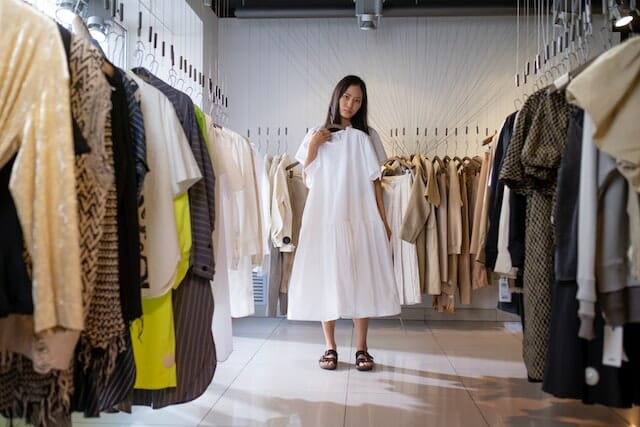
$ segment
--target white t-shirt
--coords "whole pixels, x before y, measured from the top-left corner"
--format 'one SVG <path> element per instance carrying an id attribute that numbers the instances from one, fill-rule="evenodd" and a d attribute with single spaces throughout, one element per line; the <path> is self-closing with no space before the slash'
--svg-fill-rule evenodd
<path id="1" fill-rule="evenodd" d="M 192 151 L 173 106 L 164 94 L 135 75 L 130 75 L 140 87 L 141 101 L 141 108 L 144 116 L 147 151 L 147 163 L 150 169 L 145 179 L 142 191 L 146 213 L 147 243 L 141 252 L 147 259 L 149 289 L 142 289 L 142 298 L 155 298 L 163 295 L 172 289 L 180 256 L 179 242 L 173 203 L 173 199 L 185 192 L 202 177 Z"/>

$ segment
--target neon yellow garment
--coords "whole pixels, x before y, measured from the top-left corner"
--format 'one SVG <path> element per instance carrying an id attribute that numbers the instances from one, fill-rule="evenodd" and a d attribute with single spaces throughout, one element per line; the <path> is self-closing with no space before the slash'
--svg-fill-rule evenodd
<path id="1" fill-rule="evenodd" d="M 172 300 L 172 291 L 158 298 L 142 299 L 142 306 L 143 315 L 141 321 L 134 322 L 130 328 L 137 373 L 136 373 L 135 389 L 148 389 L 152 390 L 170 387 L 176 387 L 177 383 L 175 357 L 175 336 Z M 142 326 L 142 333 L 139 332 Z"/>
<path id="2" fill-rule="evenodd" d="M 194 104 L 194 110 L 198 126 L 204 139 L 208 152 L 211 152 L 208 139 L 208 131 L 206 123 L 206 117 L 204 113 L 198 106 Z"/>
<path id="3" fill-rule="evenodd" d="M 176 279 L 174 283 L 173 289 L 177 289 L 189 270 L 190 264 L 190 253 L 192 245 L 191 220 L 188 193 L 185 193 L 174 199 L 174 210 L 178 234 L 178 238 L 181 256 L 179 261 L 176 275 Z"/>

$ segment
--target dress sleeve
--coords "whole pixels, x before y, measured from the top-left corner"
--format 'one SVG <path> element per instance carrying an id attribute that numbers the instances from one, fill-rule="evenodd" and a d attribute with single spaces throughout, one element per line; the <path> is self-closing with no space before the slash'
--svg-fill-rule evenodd
<path id="1" fill-rule="evenodd" d="M 369 134 L 370 140 L 376 156 L 379 166 L 381 166 L 386 162 L 387 156 L 383 144 L 379 135 L 375 129 L 369 127 Z"/>
<path id="2" fill-rule="evenodd" d="M 371 181 L 374 181 L 381 178 L 381 165 L 376 155 L 375 151 L 371 142 L 371 138 L 364 133 L 362 133 L 364 140 L 362 145 L 363 159 L 363 163 L 364 167 L 367 172 L 368 179 Z"/>
<path id="3" fill-rule="evenodd" d="M 318 128 L 314 127 L 309 129 L 298 149 L 294 157 L 298 161 L 303 164 L 305 162 L 307 155 L 310 141 L 313 134 Z"/>
<path id="4" fill-rule="evenodd" d="M 303 165 L 306 160 L 310 141 L 313 134 L 319 127 L 314 127 L 309 129 L 295 155 L 295 159 Z M 311 188 L 312 184 L 312 178 L 314 174 L 315 170 L 317 170 L 318 163 L 316 158 L 310 165 L 308 165 L 303 169 L 305 177 L 305 183 L 308 188 Z"/>

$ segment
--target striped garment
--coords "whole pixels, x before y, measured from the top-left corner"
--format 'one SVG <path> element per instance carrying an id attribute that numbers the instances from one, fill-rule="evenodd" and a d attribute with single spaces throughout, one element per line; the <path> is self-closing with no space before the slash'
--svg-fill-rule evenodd
<path id="1" fill-rule="evenodd" d="M 135 153 L 136 185 L 138 197 L 140 197 L 145 176 L 149 170 L 147 163 L 146 146 L 146 139 L 144 125 L 144 119 L 140 104 L 140 94 L 138 85 L 132 78 L 126 75 L 126 73 L 122 73 L 124 88 L 128 106 L 130 130 L 132 139 L 134 143 Z"/>
<path id="2" fill-rule="evenodd" d="M 172 103 L 188 140 L 199 168 L 204 178 L 189 189 L 189 196 L 191 213 L 193 241 L 191 257 L 191 265 L 195 274 L 212 281 L 214 271 L 214 262 L 212 240 L 212 234 L 215 219 L 214 188 L 215 181 L 213 169 L 202 131 L 199 127 L 195 115 L 193 103 L 189 96 L 170 86 L 143 68 L 134 68 L 133 72 L 145 81 L 161 91 Z"/>

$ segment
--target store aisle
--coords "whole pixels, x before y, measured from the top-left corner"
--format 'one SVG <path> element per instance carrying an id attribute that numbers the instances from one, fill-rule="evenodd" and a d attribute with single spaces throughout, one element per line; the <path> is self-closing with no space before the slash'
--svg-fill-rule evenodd
<path id="1" fill-rule="evenodd" d="M 234 321 L 234 352 L 229 360 L 219 365 L 213 383 L 205 394 L 193 402 L 160 410 L 136 407 L 133 414 L 107 414 L 98 419 L 87 420 L 74 416 L 74 426 L 301 426 L 344 427 L 385 426 L 463 426 L 467 427 L 484 426 L 627 426 L 640 424 L 640 409 L 616 411 L 600 406 L 585 406 L 580 403 L 550 398 L 540 391 L 540 384 L 528 384 L 521 354 L 521 334 L 518 324 L 510 323 L 404 321 L 404 331 L 398 320 L 372 320 L 369 338 L 370 350 L 378 364 L 374 372 L 358 372 L 353 368 L 355 339 L 351 322 L 339 321 L 336 333 L 340 362 L 337 372 L 318 369 L 317 360 L 323 350 L 321 329 L 318 324 L 263 318 L 247 318 Z"/>

